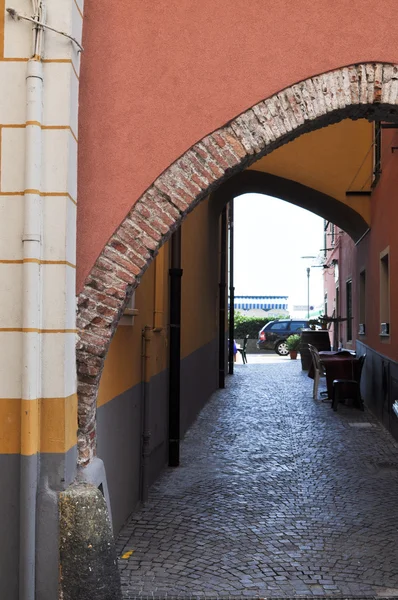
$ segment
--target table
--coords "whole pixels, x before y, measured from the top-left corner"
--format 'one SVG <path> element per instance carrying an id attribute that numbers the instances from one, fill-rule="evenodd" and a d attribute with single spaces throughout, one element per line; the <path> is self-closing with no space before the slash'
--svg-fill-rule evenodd
<path id="1" fill-rule="evenodd" d="M 325 369 L 327 389 L 329 398 L 332 398 L 333 394 L 333 379 L 342 379 L 355 380 L 359 382 L 360 376 L 360 362 L 356 355 L 348 351 L 342 351 L 340 352 L 320 352 L 320 359 Z"/>

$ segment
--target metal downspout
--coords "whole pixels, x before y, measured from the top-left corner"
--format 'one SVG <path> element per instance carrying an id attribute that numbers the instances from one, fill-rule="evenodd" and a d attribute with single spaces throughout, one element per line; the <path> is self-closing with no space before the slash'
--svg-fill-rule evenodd
<path id="1" fill-rule="evenodd" d="M 36 542 L 36 514 L 39 462 L 38 464 L 39 400 L 41 389 L 41 345 L 39 332 L 41 320 L 41 293 L 40 270 L 42 226 L 41 187 L 42 136 L 41 125 L 42 120 L 43 74 L 40 51 L 37 47 L 37 38 L 41 38 L 42 31 L 35 28 L 36 50 L 33 58 L 28 61 L 26 78 L 25 177 L 24 210 L 23 255 L 22 363 L 21 447 L 20 490 L 20 538 L 19 561 L 19 600 L 35 600 Z M 38 16 L 42 21 L 43 8 L 41 4 Z"/>
<path id="2" fill-rule="evenodd" d="M 227 233 L 227 209 L 225 206 L 221 215 L 221 234 L 220 269 L 219 298 L 219 388 L 225 388 L 225 362 L 226 358 L 225 335 L 226 303 L 226 255 Z"/>
<path id="3" fill-rule="evenodd" d="M 181 227 L 173 235 L 171 241 L 171 268 L 169 269 L 170 281 L 170 336 L 169 359 L 169 466 L 175 467 L 179 466 L 180 460 L 180 372 L 181 350 L 181 278 L 183 272 L 181 268 Z"/>
<path id="4" fill-rule="evenodd" d="M 228 373 L 233 375 L 234 369 L 234 356 L 233 352 L 234 336 L 234 199 L 232 198 L 229 204 L 229 337 L 228 360 Z"/>
<path id="5" fill-rule="evenodd" d="M 149 429 L 150 423 L 150 419 L 148 402 L 148 365 L 150 357 L 151 327 L 145 326 L 142 331 L 142 351 L 141 355 L 142 363 L 142 379 L 141 384 L 142 388 L 141 405 L 141 430 L 142 434 L 141 439 L 140 479 L 140 484 L 139 497 L 141 502 L 145 502 L 148 498 L 149 482 L 149 468 L 150 446 L 151 434 Z"/>

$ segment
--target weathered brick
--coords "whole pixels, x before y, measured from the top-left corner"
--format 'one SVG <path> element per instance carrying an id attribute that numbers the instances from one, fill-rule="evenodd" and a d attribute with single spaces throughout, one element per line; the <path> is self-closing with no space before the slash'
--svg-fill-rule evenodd
<path id="1" fill-rule="evenodd" d="M 130 219 L 143 231 L 153 240 L 157 242 L 162 238 L 162 234 L 156 230 L 136 212 L 132 213 L 134 214 L 130 213 Z"/>
<path id="2" fill-rule="evenodd" d="M 109 243 L 110 246 L 119 252 L 123 254 L 125 254 L 127 250 L 127 249 L 126 245 L 121 243 L 117 238 L 112 238 Z"/>
<path id="3" fill-rule="evenodd" d="M 122 255 L 117 252 L 113 249 L 109 247 L 106 247 L 103 252 L 104 256 L 114 263 L 117 266 L 122 267 L 129 273 L 136 275 L 141 271 L 135 264 L 128 260 Z M 130 282 L 130 276 L 128 280 Z"/>

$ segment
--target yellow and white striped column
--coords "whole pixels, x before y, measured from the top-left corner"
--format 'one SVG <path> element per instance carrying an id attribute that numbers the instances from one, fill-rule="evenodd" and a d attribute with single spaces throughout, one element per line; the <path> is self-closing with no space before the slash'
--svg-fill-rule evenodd
<path id="1" fill-rule="evenodd" d="M 30 510 L 7 512 L 21 498 L 36 512 L 35 497 L 40 495 L 44 486 L 48 492 L 60 490 L 74 479 L 76 460 L 77 407 L 75 353 L 76 334 L 75 311 L 76 234 L 79 56 L 77 46 L 67 38 L 49 30 L 44 31 L 44 54 L 32 62 L 32 24 L 22 20 L 13 20 L 5 10 L 10 7 L 27 16 L 32 16 L 32 2 L 27 0 L 0 0 L 0 177 L 0 475 L 3 481 L 10 478 L 14 484 L 0 496 L 0 519 L 8 519 L 7 529 L 12 537 L 17 536 L 21 525 L 26 531 L 19 550 L 24 556 L 27 577 L 19 584 L 26 587 L 21 597 L 34 598 L 34 588 L 50 590 L 58 579 L 57 540 L 56 534 L 47 558 L 40 550 L 41 530 L 40 518 L 35 532 L 29 529 Z M 51 27 L 66 32 L 81 41 L 83 10 L 83 0 L 51 0 L 47 5 L 46 21 Z M 18 564 L 17 548 L 11 554 L 5 538 L 0 544 L 0 572 L 10 572 L 10 578 L 0 578 L 0 597 L 17 598 L 17 577 L 12 576 Z M 33 544 L 46 573 L 41 575 L 28 544 Z M 26 472 L 33 473 L 31 461 L 36 465 L 37 482 L 30 479 Z M 36 91 L 41 99 L 34 108 L 28 97 L 37 99 Z M 37 580 L 32 593 L 31 586 L 35 571 Z M 27 484 L 28 494 L 22 495 Z M 54 521 L 54 535 L 58 526 Z"/>

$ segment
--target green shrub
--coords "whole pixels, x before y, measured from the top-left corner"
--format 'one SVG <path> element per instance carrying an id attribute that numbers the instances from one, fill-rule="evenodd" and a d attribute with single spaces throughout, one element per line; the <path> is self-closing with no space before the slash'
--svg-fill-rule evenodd
<path id="1" fill-rule="evenodd" d="M 301 339 L 300 335 L 295 334 L 290 336 L 289 336 L 286 341 L 287 347 L 289 351 L 299 350 Z"/>
<path id="2" fill-rule="evenodd" d="M 259 332 L 268 322 L 273 321 L 277 319 L 277 317 L 248 317 L 239 312 L 235 312 L 234 319 L 234 339 L 242 339 L 249 334 L 249 339 L 258 339 Z M 281 318 L 285 319 L 290 317 L 283 316 Z"/>

